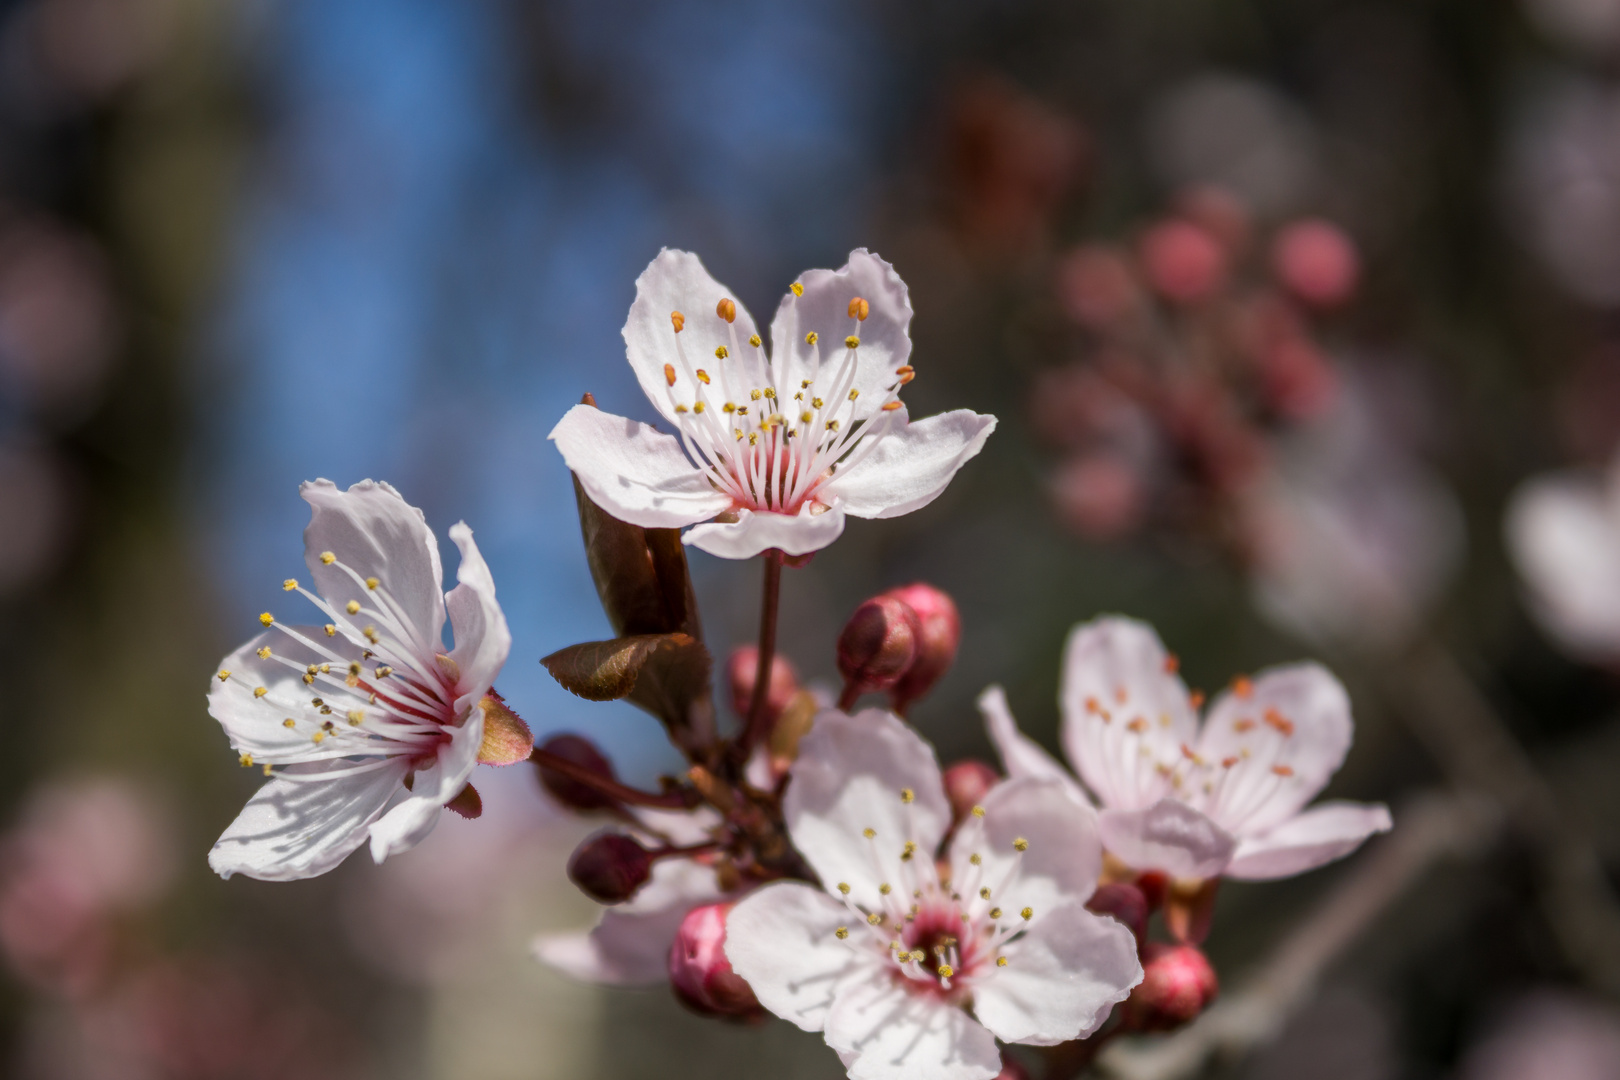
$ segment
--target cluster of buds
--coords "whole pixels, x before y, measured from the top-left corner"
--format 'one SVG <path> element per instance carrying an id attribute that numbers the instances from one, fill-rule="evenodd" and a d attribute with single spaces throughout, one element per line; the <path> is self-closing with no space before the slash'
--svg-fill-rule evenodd
<path id="1" fill-rule="evenodd" d="M 1075 359 L 1043 373 L 1032 401 L 1034 421 L 1043 438 L 1064 456 L 1052 480 L 1054 500 L 1067 526 L 1090 538 L 1110 540 L 1155 524 L 1215 532 L 1220 540 L 1242 540 L 1237 501 L 1266 471 L 1275 435 L 1323 415 L 1335 399 L 1335 367 L 1317 338 L 1323 320 L 1352 297 L 1360 270 L 1357 249 L 1343 231 L 1323 219 L 1301 219 L 1263 235 L 1242 206 L 1221 192 L 1202 190 L 1183 194 L 1172 212 L 1141 231 L 1132 245 L 1085 244 L 1060 262 L 1055 287 L 1072 328 Z"/>
<path id="2" fill-rule="evenodd" d="M 894 711 L 903 717 L 911 704 L 926 695 L 952 665 L 960 642 L 961 626 L 957 607 L 947 594 L 925 583 L 916 583 L 887 591 L 864 602 L 855 610 L 840 634 L 837 644 L 837 668 L 844 682 L 838 708 L 848 710 L 863 693 L 886 692 Z"/>

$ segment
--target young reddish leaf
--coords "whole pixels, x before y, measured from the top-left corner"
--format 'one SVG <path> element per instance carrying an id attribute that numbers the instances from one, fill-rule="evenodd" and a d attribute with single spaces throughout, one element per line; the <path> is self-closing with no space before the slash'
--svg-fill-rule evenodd
<path id="1" fill-rule="evenodd" d="M 526 760 L 533 748 L 534 737 L 526 723 L 506 705 L 500 694 L 492 689 L 485 696 L 482 702 L 485 718 L 483 738 L 478 757 L 479 764 L 496 765 L 507 765 Z"/>

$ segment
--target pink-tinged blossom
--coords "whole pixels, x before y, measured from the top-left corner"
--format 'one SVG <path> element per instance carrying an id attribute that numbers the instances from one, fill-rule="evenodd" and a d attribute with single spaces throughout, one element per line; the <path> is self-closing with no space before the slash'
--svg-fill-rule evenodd
<path id="1" fill-rule="evenodd" d="M 1572 472 L 1551 474 L 1527 481 L 1513 496 L 1506 517 L 1507 544 L 1514 563 L 1527 587 L 1531 610 L 1545 629 L 1575 655 L 1609 662 L 1620 656 L 1620 461 L 1618 457 L 1605 476 Z"/>
<path id="2" fill-rule="evenodd" d="M 583 405 L 572 408 L 549 435 L 592 499 L 616 517 L 642 527 L 680 528 L 706 521 L 686 533 L 686 542 L 720 557 L 742 559 L 773 548 L 798 556 L 824 548 L 841 534 L 846 516 L 886 519 L 922 508 L 937 497 L 962 465 L 979 452 L 996 419 L 961 409 L 912 423 L 898 393 L 913 377 L 908 330 L 912 312 L 906 287 L 889 264 L 859 248 L 840 271 L 808 270 L 783 299 L 771 328 L 769 354 L 749 313 L 689 253 L 664 249 L 641 276 L 624 331 L 628 357 L 643 390 L 676 434 Z"/>
<path id="3" fill-rule="evenodd" d="M 979 703 L 1010 776 L 1058 779 L 1076 800 L 1098 799 L 1100 836 L 1110 852 L 1137 870 L 1159 870 L 1178 878 L 1270 879 L 1292 876 L 1345 856 L 1373 834 L 1389 830 L 1392 821 L 1385 806 L 1329 801 L 1307 807 L 1342 763 L 1352 741 L 1353 725 L 1348 697 L 1336 678 L 1314 662 L 1283 665 L 1237 681 L 1213 701 L 1203 720 L 1171 657 L 1150 625 L 1124 617 L 1106 617 L 1075 627 L 1066 647 L 1061 695 L 1063 745 L 1084 789 L 1047 752 L 1018 731 L 999 686 L 986 690 Z"/>
<path id="4" fill-rule="evenodd" d="M 1023 778 L 996 786 L 953 834 L 943 872 L 934 856 L 953 819 L 938 764 L 930 745 L 890 713 L 874 709 L 853 716 L 824 711 L 803 740 L 784 799 L 784 815 L 792 841 L 826 887 L 788 881 L 767 885 L 739 901 L 728 919 L 727 956 L 766 1009 L 808 1031 L 822 1032 L 855 1080 L 990 1080 L 1003 1069 L 996 1040 L 1050 1046 L 1094 1032 L 1142 976 L 1130 930 L 1083 907 L 1096 885 L 1102 858 L 1092 809 L 1070 798 L 1058 783 Z"/>
<path id="5" fill-rule="evenodd" d="M 304 538 L 313 591 L 290 579 L 283 586 L 314 604 L 324 622 L 299 626 L 261 615 L 267 630 L 225 659 L 209 694 L 209 712 L 222 724 L 244 766 L 260 767 L 270 777 L 210 851 L 209 864 L 224 878 L 236 873 L 268 880 L 295 880 L 327 872 L 368 839 L 375 861 L 411 848 L 431 831 L 444 807 L 463 791 L 482 750 L 486 697 L 512 643 L 488 570 L 464 522 L 448 530 L 461 552 L 457 588 L 445 594 L 437 541 L 420 513 L 387 484 L 364 481 L 343 492 L 326 480 L 300 487 L 314 511 Z M 447 651 L 441 638 L 448 611 L 456 645 Z"/>

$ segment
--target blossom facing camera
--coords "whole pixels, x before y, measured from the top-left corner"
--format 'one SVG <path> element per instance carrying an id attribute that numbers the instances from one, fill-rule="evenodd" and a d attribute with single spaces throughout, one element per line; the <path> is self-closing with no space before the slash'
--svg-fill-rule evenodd
<path id="1" fill-rule="evenodd" d="M 916 615 L 908 605 L 893 596 L 883 595 L 863 602 L 846 623 L 837 641 L 836 666 L 845 683 L 841 707 L 847 708 L 860 694 L 888 689 L 896 685 L 915 660 L 921 631 Z"/>
<path id="2" fill-rule="evenodd" d="M 603 832 L 588 838 L 577 847 L 567 865 L 568 877 L 587 895 L 602 904 L 617 904 L 631 899 L 651 875 L 653 860 L 651 854 L 633 838 L 617 832 Z"/>
<path id="3" fill-rule="evenodd" d="M 292 880 L 324 874 L 368 839 L 374 860 L 409 849 L 430 833 L 447 804 L 470 810 L 478 802 L 467 781 L 476 763 L 503 764 L 526 757 L 531 739 L 517 718 L 488 695 L 512 644 L 490 572 L 464 522 L 448 530 L 461 552 L 456 589 L 444 594 L 438 544 L 422 515 L 387 484 L 363 481 L 344 491 L 324 479 L 300 487 L 313 515 L 304 535 L 313 590 L 290 578 L 282 586 L 316 606 L 321 622 L 289 625 L 266 612 L 260 620 L 267 630 L 225 659 L 209 690 L 209 713 L 222 724 L 244 767 L 259 767 L 269 778 L 210 851 L 209 864 L 224 878 L 236 873 L 267 880 Z M 447 614 L 457 644 L 447 652 L 442 643 Z"/>
<path id="4" fill-rule="evenodd" d="M 738 1020 L 763 1019 L 765 1013 L 747 982 L 735 973 L 725 954 L 726 918 L 734 904 L 716 903 L 693 908 L 682 920 L 669 954 L 669 971 L 672 988 L 679 999 L 698 1014 Z"/>
<path id="5" fill-rule="evenodd" d="M 1150 943 L 1143 950 L 1144 976 L 1141 983 L 1134 989 L 1122 1010 L 1124 1028 L 1131 1031 L 1148 1032 L 1173 1030 L 1195 1019 L 1213 1002 L 1218 992 L 1218 977 L 1204 954 L 1196 946 Z"/>
<path id="6" fill-rule="evenodd" d="M 907 706 L 927 694 L 954 662 L 961 639 L 961 621 L 956 605 L 949 595 L 933 586 L 919 582 L 889 590 L 885 595 L 899 600 L 911 608 L 916 617 L 917 629 L 916 653 L 913 661 L 890 690 L 890 697 L 896 711 L 903 715 Z"/>
<path id="7" fill-rule="evenodd" d="M 684 541 L 720 557 L 744 559 L 775 548 L 790 557 L 809 554 L 831 544 L 843 530 L 846 515 L 888 519 L 932 503 L 994 430 L 996 418 L 961 409 L 912 423 L 899 394 L 917 375 L 910 361 L 910 303 L 906 286 L 889 264 L 860 248 L 839 271 L 808 270 L 783 299 L 771 327 L 769 353 L 751 317 L 690 253 L 666 249 L 642 273 L 623 333 L 628 359 L 644 392 L 675 434 L 582 405 L 571 408 L 549 435 L 591 499 L 618 519 L 647 529 L 693 526 Z"/>
<path id="8" fill-rule="evenodd" d="M 1123 926 L 1084 909 L 1102 866 L 1092 809 L 1075 801 L 1056 782 L 1025 779 L 999 784 L 955 832 L 946 854 L 949 878 L 941 878 L 935 854 L 951 823 L 951 811 L 933 749 L 893 714 L 871 708 L 853 717 L 835 709 L 821 713 L 802 743 L 782 805 L 789 836 L 826 888 L 795 882 L 770 883 L 739 901 L 727 921 L 726 955 L 766 1009 L 808 1031 L 821 1032 L 854 1077 L 870 1080 L 993 1080 L 1004 1068 L 995 1040 L 1050 1046 L 1092 1034 L 1142 977 L 1133 936 Z"/>

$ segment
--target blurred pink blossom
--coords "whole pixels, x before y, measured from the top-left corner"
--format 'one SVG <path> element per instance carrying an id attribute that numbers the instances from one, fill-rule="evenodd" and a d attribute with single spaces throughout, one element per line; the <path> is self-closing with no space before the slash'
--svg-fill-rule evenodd
<path id="1" fill-rule="evenodd" d="M 1605 475 L 1576 470 L 1548 474 L 1527 480 L 1512 497 L 1507 510 L 1505 526 L 1509 552 L 1526 587 L 1530 609 L 1544 629 L 1575 655 L 1599 661 L 1620 660 L 1620 457 L 1616 458 Z"/>
<path id="2" fill-rule="evenodd" d="M 1562 991 L 1542 990 L 1530 993 L 1509 1007 L 1492 1025 L 1489 1033 L 1466 1054 L 1458 1080 L 1611 1080 L 1620 1075 L 1620 1015 L 1598 1001 Z"/>

